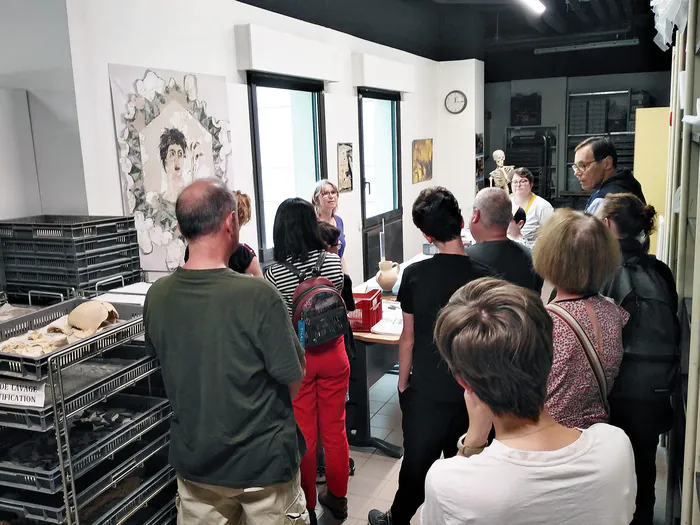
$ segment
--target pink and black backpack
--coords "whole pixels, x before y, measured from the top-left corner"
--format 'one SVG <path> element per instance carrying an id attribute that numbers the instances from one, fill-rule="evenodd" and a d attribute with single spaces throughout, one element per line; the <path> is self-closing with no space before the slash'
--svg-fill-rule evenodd
<path id="1" fill-rule="evenodd" d="M 292 303 L 292 320 L 303 347 L 310 349 L 327 343 L 345 335 L 349 330 L 349 323 L 345 304 L 340 294 L 329 279 L 321 276 L 321 269 L 325 260 L 326 252 L 322 250 L 316 264 L 308 274 L 297 269 L 293 264 L 286 262 L 281 263 L 299 279 L 299 284 L 294 291 Z"/>

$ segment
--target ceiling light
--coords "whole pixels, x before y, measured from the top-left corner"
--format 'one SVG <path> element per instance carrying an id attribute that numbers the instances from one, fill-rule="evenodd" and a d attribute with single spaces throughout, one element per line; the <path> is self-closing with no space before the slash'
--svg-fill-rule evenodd
<path id="1" fill-rule="evenodd" d="M 543 48 L 538 48 L 533 51 L 535 55 L 578 51 L 587 50 L 592 50 L 606 48 L 637 46 L 640 42 L 638 38 L 633 39 L 619 40 L 598 42 L 583 44 Z"/>
<path id="2" fill-rule="evenodd" d="M 539 0 L 521 0 L 522 4 L 523 3 L 538 15 L 542 15 L 546 10 L 546 6 Z"/>

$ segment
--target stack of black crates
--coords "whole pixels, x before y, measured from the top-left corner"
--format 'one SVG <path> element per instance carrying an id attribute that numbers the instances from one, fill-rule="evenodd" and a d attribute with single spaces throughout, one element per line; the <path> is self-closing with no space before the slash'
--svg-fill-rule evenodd
<path id="1" fill-rule="evenodd" d="M 31 293 L 36 293 L 38 297 L 62 296 L 68 298 L 77 294 L 91 296 L 110 288 L 141 281 L 141 271 L 137 233 L 133 217 L 41 215 L 11 220 L 0 221 L 0 249 L 2 253 L 2 267 L 4 271 L 3 287 L 10 301 L 27 303 Z"/>

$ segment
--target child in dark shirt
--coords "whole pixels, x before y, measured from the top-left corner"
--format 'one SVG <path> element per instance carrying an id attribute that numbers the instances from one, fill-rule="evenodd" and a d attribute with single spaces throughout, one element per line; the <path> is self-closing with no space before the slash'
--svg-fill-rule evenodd
<path id="1" fill-rule="evenodd" d="M 319 227 L 322 239 L 327 244 L 329 252 L 337 254 L 339 253 L 340 245 L 339 240 L 341 233 L 339 229 L 323 221 L 319 221 Z M 346 274 L 344 276 L 344 283 L 341 295 L 346 305 L 346 309 L 353 312 L 356 308 L 352 292 L 352 282 L 350 276 Z"/>

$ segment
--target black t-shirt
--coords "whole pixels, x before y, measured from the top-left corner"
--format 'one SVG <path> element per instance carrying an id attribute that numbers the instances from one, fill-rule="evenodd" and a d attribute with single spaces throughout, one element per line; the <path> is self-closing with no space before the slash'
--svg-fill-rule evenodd
<path id="1" fill-rule="evenodd" d="M 534 271 L 531 253 L 522 245 L 510 240 L 502 240 L 500 241 L 487 241 L 471 245 L 467 249 L 467 254 L 477 261 L 494 269 L 497 276 L 512 283 L 533 290 L 540 295 L 544 280 Z"/>
<path id="2" fill-rule="evenodd" d="M 493 270 L 469 257 L 449 254 L 437 254 L 431 258 L 408 266 L 404 271 L 397 299 L 400 303 L 403 312 L 414 316 L 413 367 L 410 386 L 428 397 L 440 402 L 454 402 L 463 403 L 463 390 L 456 381 L 439 353 L 433 337 L 434 327 L 439 313 L 458 289 L 476 279 L 494 275 Z"/>
<path id="3" fill-rule="evenodd" d="M 254 250 L 248 245 L 242 243 L 239 244 L 229 260 L 228 266 L 230 268 L 238 273 L 245 273 L 252 261 L 256 256 Z M 189 257 L 189 249 L 187 246 L 184 255 L 184 261 L 187 262 Z"/>

